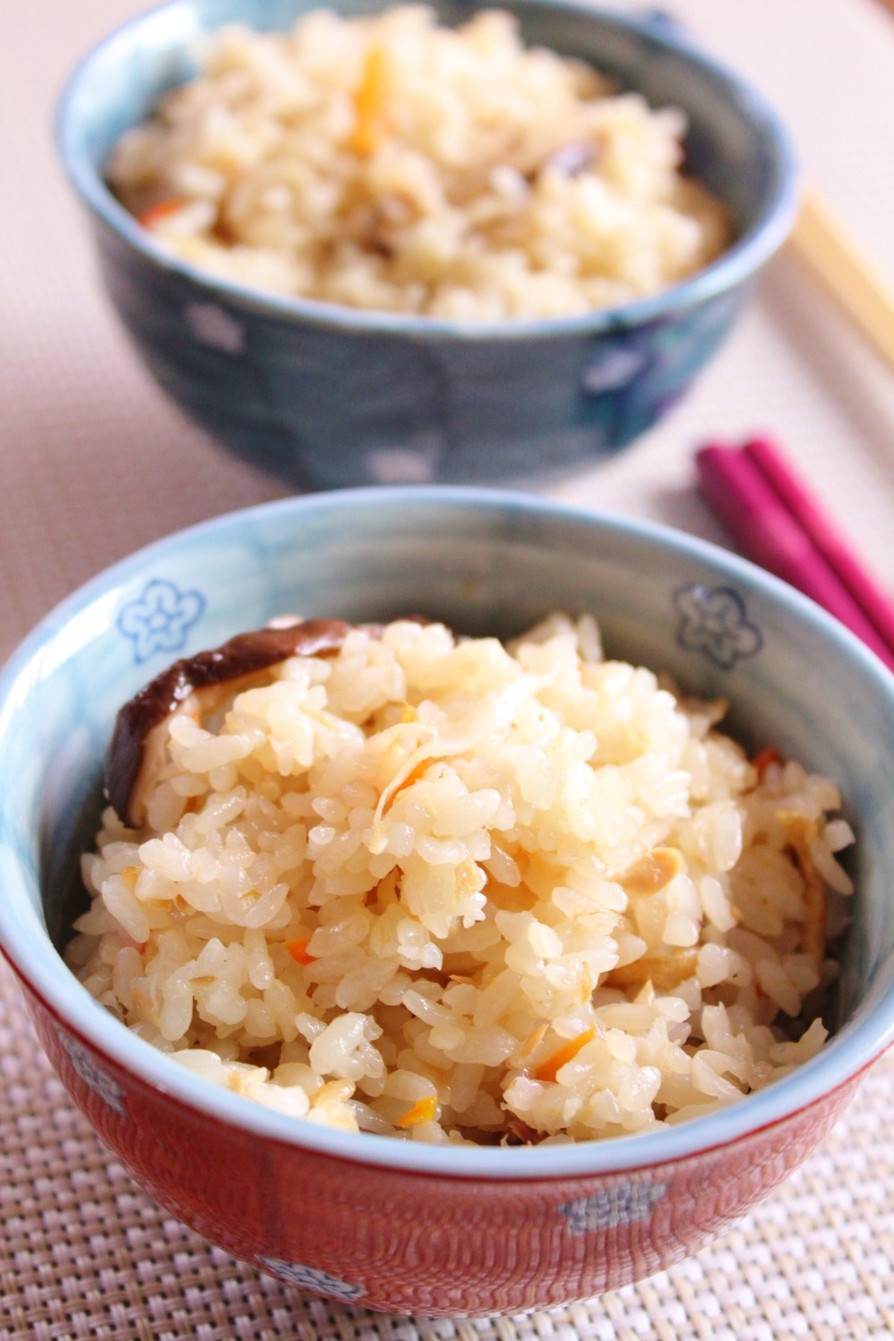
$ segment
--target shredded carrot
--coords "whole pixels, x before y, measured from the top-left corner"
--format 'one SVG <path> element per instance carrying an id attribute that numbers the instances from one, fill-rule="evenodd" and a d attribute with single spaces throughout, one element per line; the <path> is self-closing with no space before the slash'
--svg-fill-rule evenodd
<path id="1" fill-rule="evenodd" d="M 397 791 L 403 790 L 412 785 L 423 776 L 432 760 L 429 758 L 424 759 L 413 768 L 402 781 Z"/>
<path id="2" fill-rule="evenodd" d="M 144 228 L 151 228 L 180 209 L 184 203 L 183 199 L 174 198 L 160 201 L 150 207 L 138 216 L 138 221 Z"/>
<path id="3" fill-rule="evenodd" d="M 397 1125 L 404 1130 L 436 1118 L 438 1103 L 436 1095 L 427 1095 L 415 1102 L 398 1120 Z"/>
<path id="4" fill-rule="evenodd" d="M 763 781 L 769 767 L 773 764 L 783 763 L 782 757 L 778 749 L 771 745 L 762 749 L 752 758 L 751 762 L 757 773 L 759 782 Z"/>
<path id="5" fill-rule="evenodd" d="M 414 767 L 398 785 L 387 799 L 383 811 L 388 809 L 393 803 L 397 796 L 421 778 L 432 761 L 430 758 L 426 758 Z"/>
<path id="6" fill-rule="evenodd" d="M 307 965 L 315 961 L 316 957 L 308 953 L 308 947 L 311 937 L 303 936 L 292 938 L 285 943 L 285 947 L 292 958 L 298 963 L 302 965 Z"/>
<path id="7" fill-rule="evenodd" d="M 347 146 L 359 156 L 370 156 L 379 145 L 383 127 L 383 113 L 387 83 L 387 60 L 385 50 L 380 47 L 372 47 L 367 55 L 361 80 L 354 94 L 355 123 Z"/>
<path id="8" fill-rule="evenodd" d="M 591 1026 L 579 1034 L 568 1040 L 534 1069 L 532 1073 L 534 1079 L 541 1081 L 555 1081 L 559 1070 L 579 1053 L 583 1047 L 595 1037 L 595 1026 Z"/>

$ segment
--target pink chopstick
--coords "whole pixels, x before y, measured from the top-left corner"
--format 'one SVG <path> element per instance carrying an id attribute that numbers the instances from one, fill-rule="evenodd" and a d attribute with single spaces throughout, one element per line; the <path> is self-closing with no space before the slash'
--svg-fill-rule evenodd
<path id="1" fill-rule="evenodd" d="M 889 649 L 894 649 L 894 604 L 860 563 L 832 521 L 808 492 L 776 446 L 762 437 L 745 443 L 744 451 L 757 466 L 796 520 L 812 540 Z"/>
<path id="2" fill-rule="evenodd" d="M 765 439 L 755 439 L 738 448 L 713 442 L 696 452 L 700 488 L 716 515 L 745 555 L 799 589 L 839 619 L 869 646 L 889 668 L 894 669 L 894 606 L 862 566 L 836 528 L 785 461 L 778 448 Z"/>

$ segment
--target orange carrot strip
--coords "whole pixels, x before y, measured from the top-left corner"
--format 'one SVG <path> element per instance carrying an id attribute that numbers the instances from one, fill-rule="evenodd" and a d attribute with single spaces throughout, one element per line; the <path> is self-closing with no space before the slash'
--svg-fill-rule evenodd
<path id="1" fill-rule="evenodd" d="M 394 794 L 411 786 L 423 776 L 429 765 L 433 762 L 431 758 L 426 758 L 416 765 L 407 775 L 402 781 Z"/>
<path id="2" fill-rule="evenodd" d="M 414 767 L 400 783 L 390 795 L 383 809 L 388 809 L 393 803 L 397 796 L 421 778 L 428 767 L 434 761 L 430 758 L 426 758 Z"/>
<path id="3" fill-rule="evenodd" d="M 368 156 L 374 152 L 380 142 L 382 127 L 382 114 L 387 86 L 386 53 L 381 47 L 372 47 L 368 53 L 360 83 L 354 93 L 355 123 L 347 146 L 360 156 Z"/>
<path id="4" fill-rule="evenodd" d="M 436 1118 L 438 1103 L 436 1095 L 428 1095 L 416 1101 L 398 1120 L 397 1125 L 404 1130 Z"/>
<path id="5" fill-rule="evenodd" d="M 772 745 L 766 747 L 758 752 L 751 761 L 757 773 L 759 781 L 763 781 L 769 767 L 775 763 L 783 763 L 782 757 L 778 749 Z"/>
<path id="6" fill-rule="evenodd" d="M 160 201 L 148 208 L 138 216 L 138 221 L 144 228 L 150 228 L 182 207 L 185 202 L 181 199 L 174 198 Z"/>
<path id="7" fill-rule="evenodd" d="M 532 1074 L 534 1079 L 541 1081 L 556 1081 L 558 1070 L 574 1058 L 585 1045 L 595 1037 L 595 1026 L 591 1026 L 579 1034 L 568 1040 L 533 1070 Z"/>
<path id="8" fill-rule="evenodd" d="M 285 943 L 285 947 L 292 958 L 298 963 L 302 965 L 307 965 L 315 961 L 316 957 L 308 953 L 308 948 L 310 937 L 302 937 L 304 936 L 291 939 Z"/>

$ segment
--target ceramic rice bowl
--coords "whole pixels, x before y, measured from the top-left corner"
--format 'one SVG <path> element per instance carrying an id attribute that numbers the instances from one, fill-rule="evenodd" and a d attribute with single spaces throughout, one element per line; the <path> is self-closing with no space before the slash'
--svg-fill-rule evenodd
<path id="1" fill-rule="evenodd" d="M 825 1135 L 894 1031 L 894 835 L 888 812 L 894 784 L 894 678 L 838 624 L 780 582 L 720 550 L 660 527 L 592 515 L 519 495 L 445 487 L 346 491 L 294 499 L 224 517 L 157 543 L 100 575 L 50 615 L 15 654 L 0 680 L 0 780 L 5 798 L 0 833 L 0 942 L 21 983 L 39 1038 L 68 1091 L 133 1177 L 165 1208 L 224 1250 L 301 1289 L 397 1314 L 472 1315 L 556 1305 L 622 1286 L 687 1256 L 775 1187 Z M 326 1128 L 289 1117 L 196 1077 L 134 1034 L 89 996 L 61 960 L 79 893 L 77 854 L 91 845 L 98 817 L 100 768 L 118 706 L 174 659 L 217 644 L 286 611 L 358 621 L 423 611 L 469 633 L 513 635 L 556 608 L 592 612 L 601 623 L 608 654 L 669 671 L 689 694 L 727 697 L 733 706 L 729 729 L 749 747 L 768 742 L 837 779 L 856 835 L 854 915 L 843 958 L 832 1037 L 817 1056 L 774 1084 L 713 1114 L 662 1130 L 601 1141 L 526 1147 L 441 1146 Z"/>
<path id="2" fill-rule="evenodd" d="M 730 209 L 736 237 L 730 249 L 692 277 L 652 297 L 582 316 L 475 322 L 362 311 L 296 298 L 267 296 L 176 259 L 119 204 L 103 180 L 104 166 L 123 131 L 143 121 L 162 92 L 195 74 L 193 42 L 226 22 L 241 21 L 254 28 L 285 28 L 312 6 L 305 0 L 283 0 L 274 7 L 251 0 L 177 0 L 127 23 L 89 54 L 72 76 L 61 99 L 57 122 L 59 149 L 73 188 L 88 212 L 102 279 L 114 308 L 149 370 L 183 410 L 221 443 L 294 482 L 311 487 L 438 481 L 530 483 L 571 473 L 631 443 L 672 409 L 724 340 L 747 299 L 759 272 L 787 235 L 796 209 L 796 171 L 787 132 L 757 92 L 701 54 L 664 18 L 619 16 L 570 0 L 513 0 L 504 7 L 518 17 L 524 40 L 583 57 L 657 106 L 678 106 L 688 115 L 687 166 Z M 447 24 L 464 20 L 479 7 L 437 0 L 435 11 Z M 342 0 L 333 7 L 344 15 L 374 12 L 375 6 Z"/>

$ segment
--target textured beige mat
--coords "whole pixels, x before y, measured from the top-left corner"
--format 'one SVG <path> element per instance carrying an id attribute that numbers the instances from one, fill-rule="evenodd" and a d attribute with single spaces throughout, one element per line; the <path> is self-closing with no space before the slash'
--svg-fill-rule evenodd
<path id="1" fill-rule="evenodd" d="M 754 1212 L 694 1257 L 642 1283 L 572 1307 L 512 1317 L 464 1321 L 389 1318 L 295 1291 L 228 1257 L 173 1220 L 136 1187 L 72 1105 L 39 1050 L 12 974 L 5 964 L 0 966 L 0 1338 L 4 1341 L 85 1341 L 103 1337 L 122 1341 L 274 1341 L 642 1341 L 767 1341 L 790 1337 L 842 1341 L 894 1337 L 894 1205 L 891 1200 L 894 1136 L 890 1119 L 894 1056 L 877 1064 L 845 1118 L 805 1165 Z"/>

